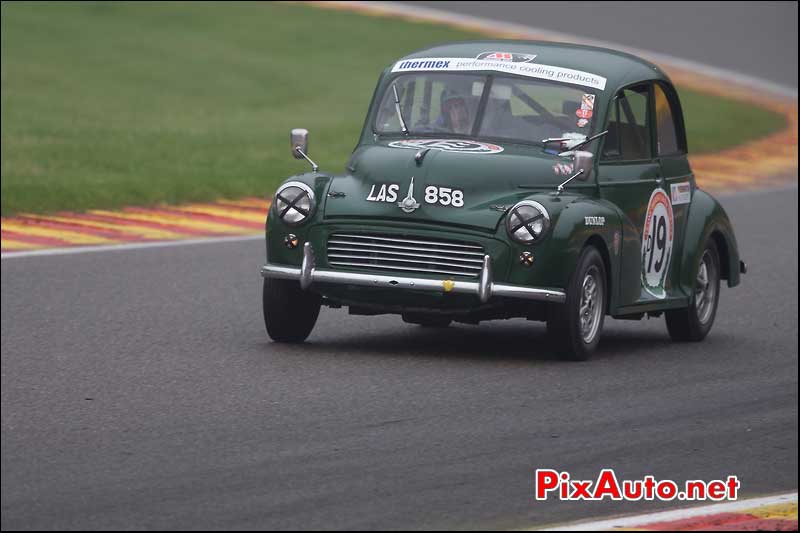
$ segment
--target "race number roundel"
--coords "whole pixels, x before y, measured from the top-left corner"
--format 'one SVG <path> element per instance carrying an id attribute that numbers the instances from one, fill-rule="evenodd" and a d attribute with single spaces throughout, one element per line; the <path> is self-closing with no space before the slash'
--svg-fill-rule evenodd
<path id="1" fill-rule="evenodd" d="M 407 139 L 391 142 L 388 146 L 393 148 L 422 149 L 429 148 L 449 152 L 453 152 L 473 154 L 496 154 L 504 151 L 503 147 L 492 144 L 474 141 L 455 139 Z"/>
<path id="2" fill-rule="evenodd" d="M 657 298 L 666 298 L 664 286 L 669 269 L 672 252 L 674 233 L 674 222 L 672 206 L 668 195 L 662 189 L 655 189 L 651 195 L 648 205 L 642 235 L 642 282 L 644 289 Z"/>

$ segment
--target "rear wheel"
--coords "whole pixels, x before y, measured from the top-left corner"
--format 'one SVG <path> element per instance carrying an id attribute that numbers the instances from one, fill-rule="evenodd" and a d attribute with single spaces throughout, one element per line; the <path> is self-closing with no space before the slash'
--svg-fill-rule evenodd
<path id="1" fill-rule="evenodd" d="M 554 348 L 563 358 L 571 360 L 587 360 L 597 347 L 602 329 L 605 315 L 607 296 L 607 289 L 605 267 L 599 251 L 594 247 L 587 247 L 580 256 L 576 270 L 569 283 L 566 300 L 564 304 L 550 306 L 547 324 L 548 335 Z"/>
<path id="2" fill-rule="evenodd" d="M 317 320 L 321 304 L 321 296 L 313 292 L 302 290 L 298 281 L 265 278 L 263 288 L 263 310 L 265 326 L 269 336 L 276 342 L 295 343 L 303 342 L 311 332 Z"/>
<path id="3" fill-rule="evenodd" d="M 718 251 L 714 241 L 709 239 L 698 264 L 693 293 L 689 308 L 672 310 L 665 313 L 668 332 L 672 340 L 682 342 L 695 342 L 703 340 L 711 329 L 714 321 L 719 300 L 721 271 Z"/>

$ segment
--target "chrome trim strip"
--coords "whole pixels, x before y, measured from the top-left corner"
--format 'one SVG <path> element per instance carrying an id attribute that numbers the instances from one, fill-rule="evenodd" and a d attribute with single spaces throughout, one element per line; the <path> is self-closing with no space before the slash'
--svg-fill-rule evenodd
<path id="1" fill-rule="evenodd" d="M 373 240 L 392 242 L 397 242 L 435 246 L 454 247 L 460 249 L 469 249 L 482 251 L 484 249 L 481 246 L 467 243 L 461 244 L 450 242 L 424 241 L 413 239 L 390 238 L 382 236 L 360 235 L 334 233 L 330 238 L 349 238 Z"/>
<path id="2" fill-rule="evenodd" d="M 383 265 L 359 263 L 355 263 L 339 261 L 335 262 L 329 261 L 330 266 L 341 266 L 372 269 L 417 272 L 424 272 L 434 274 L 444 274 L 456 276 L 472 277 L 473 278 L 476 276 L 477 272 L 459 272 L 440 269 L 430 269 L 414 267 L 415 268 L 389 265 Z"/>
<path id="3" fill-rule="evenodd" d="M 560 303 L 564 303 L 566 299 L 565 291 L 518 286 L 492 282 L 491 259 L 488 255 L 484 255 L 484 263 L 479 282 L 469 281 L 390 276 L 379 274 L 368 274 L 315 269 L 314 252 L 311 244 L 307 242 L 303 248 L 303 262 L 301 268 L 265 264 L 261 269 L 261 276 L 282 279 L 299 280 L 302 288 L 308 288 L 313 283 L 335 283 L 351 285 L 401 289 L 426 290 L 441 292 L 445 291 L 445 281 L 452 282 L 450 292 L 477 295 L 483 303 L 493 296 L 499 296 Z"/>
<path id="4" fill-rule="evenodd" d="M 265 278 L 267 277 L 276 279 L 299 280 L 301 275 L 300 269 L 293 267 L 285 267 L 267 264 L 261 267 L 261 276 Z"/>
<path id="5" fill-rule="evenodd" d="M 492 294 L 498 296 L 545 301 L 556 303 L 563 303 L 567 300 L 565 292 L 557 290 L 543 289 L 503 284 L 492 284 Z"/>

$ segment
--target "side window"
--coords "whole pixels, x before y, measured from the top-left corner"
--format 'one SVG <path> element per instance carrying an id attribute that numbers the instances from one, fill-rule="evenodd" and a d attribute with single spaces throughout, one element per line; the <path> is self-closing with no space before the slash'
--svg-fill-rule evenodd
<path id="1" fill-rule="evenodd" d="M 657 151 L 659 156 L 664 156 L 677 154 L 682 152 L 679 145 L 677 134 L 677 130 L 671 104 L 661 85 L 655 84 L 655 107 L 656 119 L 657 141 Z"/>
<path id="2" fill-rule="evenodd" d="M 609 120 L 607 138 L 604 144 L 603 159 L 624 161 L 645 160 L 651 159 L 651 150 L 650 127 L 648 114 L 649 100 L 649 89 L 647 85 L 643 85 L 623 90 L 615 97 Z"/>
<path id="3" fill-rule="evenodd" d="M 612 100 L 611 108 L 609 114 L 609 121 L 607 126 L 608 134 L 606 134 L 603 147 L 603 159 L 619 159 L 622 153 L 620 147 L 619 106 L 619 95 Z"/>

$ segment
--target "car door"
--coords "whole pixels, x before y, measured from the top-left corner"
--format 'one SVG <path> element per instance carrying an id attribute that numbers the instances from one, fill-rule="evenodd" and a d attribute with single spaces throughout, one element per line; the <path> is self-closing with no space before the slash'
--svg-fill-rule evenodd
<path id="1" fill-rule="evenodd" d="M 672 244 L 673 251 L 672 255 L 673 259 L 666 286 L 668 296 L 680 297 L 685 295 L 678 293 L 680 285 L 679 279 L 682 266 L 680 263 L 691 200 L 696 188 L 695 178 L 691 170 L 687 156 L 687 146 L 682 114 L 677 94 L 672 86 L 661 82 L 653 84 L 653 95 L 656 153 L 665 188 L 669 193 L 673 216 L 674 238 Z"/>
<path id="2" fill-rule="evenodd" d="M 601 197 L 617 206 L 623 214 L 619 238 L 615 234 L 613 254 L 620 254 L 620 277 L 615 283 L 617 309 L 659 297 L 645 290 L 646 268 L 652 273 L 662 274 L 670 258 L 662 254 L 663 248 L 659 249 L 658 244 L 666 244 L 665 239 L 657 239 L 665 232 L 665 228 L 659 232 L 664 200 L 663 195 L 656 192 L 663 189 L 659 182 L 662 178 L 661 167 L 654 154 L 654 145 L 652 131 L 652 84 L 644 83 L 625 88 L 619 91 L 612 101 L 605 129 L 609 132 L 603 139 L 598 167 L 598 183 Z M 652 204 L 659 212 L 648 213 Z M 652 221 L 656 215 L 655 227 Z"/>

